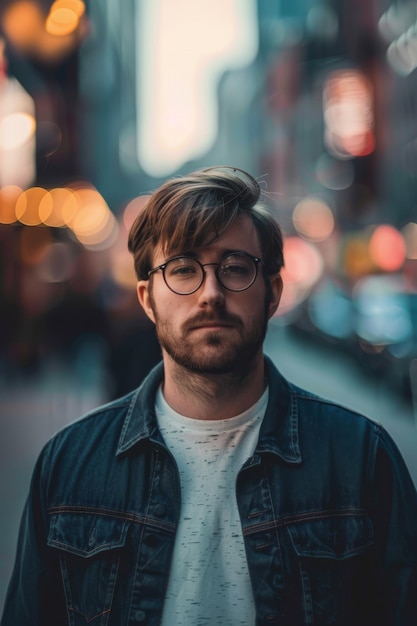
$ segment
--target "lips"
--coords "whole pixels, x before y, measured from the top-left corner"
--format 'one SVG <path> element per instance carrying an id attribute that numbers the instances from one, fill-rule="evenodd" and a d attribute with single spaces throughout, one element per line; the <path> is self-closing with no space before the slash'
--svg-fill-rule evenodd
<path id="1" fill-rule="evenodd" d="M 190 330 L 203 329 L 212 329 L 225 328 L 229 328 L 233 325 L 229 324 L 226 324 L 221 322 L 213 322 L 209 323 L 206 323 L 197 325 L 193 325 L 190 329 Z"/>

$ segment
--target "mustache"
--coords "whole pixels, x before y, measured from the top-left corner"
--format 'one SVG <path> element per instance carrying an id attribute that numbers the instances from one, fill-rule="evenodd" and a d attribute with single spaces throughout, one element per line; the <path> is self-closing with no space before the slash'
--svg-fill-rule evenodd
<path id="1" fill-rule="evenodd" d="M 239 317 L 228 313 L 222 312 L 211 313 L 201 312 L 190 319 L 184 324 L 184 328 L 187 329 L 206 324 L 206 323 L 213 324 L 227 324 L 234 325 L 242 323 Z"/>

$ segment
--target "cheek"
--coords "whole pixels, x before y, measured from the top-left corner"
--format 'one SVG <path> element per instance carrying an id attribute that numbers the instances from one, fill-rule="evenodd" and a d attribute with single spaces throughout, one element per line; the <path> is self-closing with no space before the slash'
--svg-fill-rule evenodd
<path id="1" fill-rule="evenodd" d="M 257 289 L 250 293 L 249 292 L 242 297 L 243 293 L 237 295 L 241 296 L 226 303 L 226 311 L 233 315 L 237 316 L 245 326 L 259 325 L 264 319 L 267 314 L 268 304 L 264 289 Z"/>
<path id="2" fill-rule="evenodd" d="M 164 292 L 163 295 L 156 293 L 152 290 L 150 290 L 149 297 L 150 305 L 152 309 L 154 317 L 154 321 L 158 324 L 162 324 L 166 327 L 174 327 L 180 322 L 182 313 L 181 302 L 178 302 L 178 296 L 168 294 Z"/>

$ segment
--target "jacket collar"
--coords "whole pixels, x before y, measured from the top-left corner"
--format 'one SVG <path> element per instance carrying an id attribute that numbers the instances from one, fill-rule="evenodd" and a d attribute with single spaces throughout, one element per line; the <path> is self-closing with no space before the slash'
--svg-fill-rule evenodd
<path id="1" fill-rule="evenodd" d="M 298 403 L 294 389 L 280 373 L 269 358 L 265 356 L 265 369 L 269 384 L 269 399 L 264 419 L 262 424 L 256 452 L 262 453 L 267 452 L 278 455 L 285 461 L 292 463 L 301 463 L 302 459 L 299 443 Z"/>
<path id="2" fill-rule="evenodd" d="M 155 401 L 157 390 L 163 379 L 163 363 L 161 362 L 152 369 L 139 388 L 131 395 L 131 399 L 121 433 L 116 454 L 121 454 L 127 451 L 135 445 L 145 439 L 150 439 L 158 433 L 155 411 Z"/>
<path id="3" fill-rule="evenodd" d="M 261 429 L 256 453 L 270 453 L 278 455 L 285 461 L 291 463 L 301 463 L 301 455 L 299 446 L 298 423 L 298 406 L 293 389 L 278 371 L 270 359 L 265 357 L 266 372 L 269 382 L 269 401 Z M 163 378 L 163 364 L 159 363 L 150 373 L 139 388 L 132 395 L 120 437 L 117 454 L 123 454 L 143 440 L 160 438 L 154 409 L 156 392 Z"/>

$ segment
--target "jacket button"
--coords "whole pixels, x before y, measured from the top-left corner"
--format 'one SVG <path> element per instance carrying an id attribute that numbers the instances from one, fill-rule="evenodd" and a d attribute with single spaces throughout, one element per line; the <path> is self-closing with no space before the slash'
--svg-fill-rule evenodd
<path id="1" fill-rule="evenodd" d="M 134 616 L 135 621 L 142 623 L 145 621 L 146 617 L 146 613 L 142 610 L 137 610 Z"/>
<path id="2" fill-rule="evenodd" d="M 164 514 L 165 516 L 166 508 L 163 504 L 156 504 L 154 508 L 154 512 L 158 517 L 162 517 Z"/>

